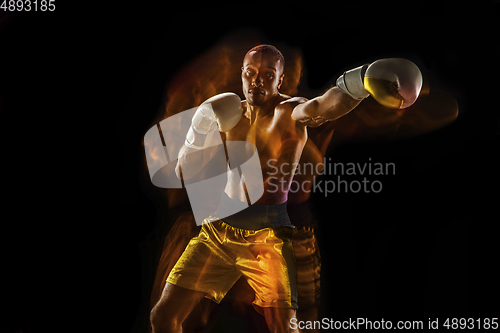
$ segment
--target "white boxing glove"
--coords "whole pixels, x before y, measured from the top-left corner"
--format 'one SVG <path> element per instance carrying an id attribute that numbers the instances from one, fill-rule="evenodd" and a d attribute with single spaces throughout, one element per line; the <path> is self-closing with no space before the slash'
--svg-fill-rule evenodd
<path id="1" fill-rule="evenodd" d="M 209 145 L 213 135 L 217 130 L 221 132 L 226 132 L 232 129 L 239 121 L 243 113 L 241 105 L 241 100 L 239 96 L 233 93 L 223 93 L 212 97 L 203 102 L 196 111 L 192 119 L 192 123 L 188 131 L 185 142 L 185 146 L 196 149 L 205 149 Z"/>
<path id="2" fill-rule="evenodd" d="M 359 100 L 368 97 L 370 94 L 379 103 L 389 108 L 398 109 L 406 108 L 413 104 L 418 98 L 423 82 L 422 75 L 419 69 L 414 63 L 409 60 L 401 58 L 390 58 L 378 60 L 370 64 L 366 64 L 346 72 L 338 78 L 337 85 L 340 89 L 347 93 L 353 98 Z"/>

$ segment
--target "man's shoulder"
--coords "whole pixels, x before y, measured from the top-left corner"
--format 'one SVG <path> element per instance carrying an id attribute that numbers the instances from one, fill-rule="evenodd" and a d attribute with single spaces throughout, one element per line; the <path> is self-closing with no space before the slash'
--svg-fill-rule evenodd
<path id="1" fill-rule="evenodd" d="M 297 105 L 304 103 L 308 101 L 306 98 L 302 97 L 293 97 L 286 95 L 280 94 L 280 101 L 279 101 L 277 106 L 276 107 L 277 110 L 285 111 L 289 111 L 290 114 Z"/>
<path id="2" fill-rule="evenodd" d="M 308 101 L 306 98 L 302 97 L 292 97 L 288 95 L 282 94 L 280 94 L 280 103 L 281 105 L 289 103 L 292 104 L 299 104 L 304 103 Z"/>
<path id="3" fill-rule="evenodd" d="M 284 94 L 280 94 L 280 98 L 281 100 L 278 104 L 275 109 L 275 115 L 279 115 L 280 118 L 287 119 L 292 121 L 292 117 L 291 116 L 295 107 L 300 104 L 304 103 L 308 101 L 308 99 L 301 97 L 292 97 Z M 301 123 L 293 121 L 296 126 L 303 127 L 305 126 Z"/>

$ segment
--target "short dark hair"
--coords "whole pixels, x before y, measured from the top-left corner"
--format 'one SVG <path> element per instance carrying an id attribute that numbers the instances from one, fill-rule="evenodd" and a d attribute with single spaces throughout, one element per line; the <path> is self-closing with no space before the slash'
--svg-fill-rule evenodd
<path id="1" fill-rule="evenodd" d="M 256 46 L 251 49 L 246 53 L 245 57 L 251 52 L 253 51 L 262 52 L 268 53 L 277 56 L 280 61 L 280 63 L 282 67 L 282 71 L 284 71 L 285 60 L 282 54 L 275 46 L 266 44 L 262 44 L 257 46 Z"/>

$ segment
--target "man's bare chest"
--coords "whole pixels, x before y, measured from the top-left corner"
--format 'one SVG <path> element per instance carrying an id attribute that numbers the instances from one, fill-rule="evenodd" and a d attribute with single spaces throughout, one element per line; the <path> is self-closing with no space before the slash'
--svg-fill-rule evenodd
<path id="1" fill-rule="evenodd" d="M 254 144 L 261 158 L 276 159 L 282 154 L 285 146 L 289 146 L 292 142 L 296 143 L 298 148 L 303 145 L 299 144 L 307 139 L 304 131 L 296 127 L 292 119 L 285 114 L 277 109 L 272 117 L 264 117 L 257 119 L 252 123 L 250 119 L 244 116 L 236 126 L 230 131 L 225 134 L 228 141 L 245 141 Z"/>

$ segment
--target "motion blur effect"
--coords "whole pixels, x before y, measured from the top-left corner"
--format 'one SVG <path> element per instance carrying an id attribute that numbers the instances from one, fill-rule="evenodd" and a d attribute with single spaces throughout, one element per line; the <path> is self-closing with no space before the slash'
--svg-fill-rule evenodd
<path id="1" fill-rule="evenodd" d="M 415 96 L 415 91 L 398 91 L 399 83 L 386 76 L 380 63 L 375 62 L 363 69 L 365 90 L 376 96 L 387 95 L 383 99 L 389 102 L 382 105 L 379 98 L 365 97 L 353 110 L 338 117 L 324 120 L 305 129 L 305 141 L 299 151 L 298 164 L 321 163 L 333 141 L 338 137 L 337 143 L 370 140 L 396 140 L 423 135 L 447 125 L 455 120 L 458 114 L 458 105 L 453 96 L 441 89 L 430 85 L 424 72 Z M 166 93 L 165 112 L 151 124 L 152 128 L 163 119 L 174 119 L 177 114 L 197 107 L 212 96 L 231 91 L 241 97 L 251 98 L 252 105 L 266 104 L 265 88 L 245 85 L 244 75 L 252 75 L 252 67 L 241 64 L 249 49 L 261 43 L 255 36 L 230 36 L 200 56 L 186 67 L 181 69 L 168 86 Z M 297 320 L 317 320 L 320 295 L 320 279 L 321 265 L 318 245 L 314 234 L 317 221 L 309 206 L 310 187 L 317 174 L 313 172 L 296 174 L 292 169 L 284 173 L 290 176 L 282 182 L 294 181 L 304 185 L 297 191 L 285 193 L 286 208 L 293 226 L 292 244 L 295 264 L 294 280 L 298 297 Z M 193 237 L 199 236 L 202 226 L 196 221 L 183 180 L 180 186 L 166 186 L 162 189 L 169 212 L 170 229 L 163 242 L 150 299 L 150 308 L 153 309 L 160 299 L 170 273 Z M 261 332 L 269 331 L 267 320 L 255 304 L 255 285 L 251 286 L 242 275 L 233 286 L 219 306 L 208 298 L 202 298 L 184 320 L 182 326 L 184 332 L 209 332 L 218 319 L 217 307 L 227 303 L 232 304 L 232 310 L 247 319 L 246 325 L 250 331 Z M 269 77 L 277 86 L 281 95 L 314 98 L 325 91 L 313 91 L 300 85 L 303 74 L 303 57 L 299 49 L 278 45 L 285 62 L 282 77 Z M 220 207 L 222 198 L 212 193 L 232 193 L 225 182 L 217 188 L 200 189 L 207 211 L 216 212 Z M 264 145 L 265 151 L 278 152 L 280 156 L 296 152 L 297 141 L 270 140 Z M 148 141 L 150 137 L 145 137 L 144 146 L 146 155 L 145 162 L 149 164 L 160 160 L 158 146 Z M 178 156 L 170 156 L 161 171 L 166 178 L 176 178 L 175 160 Z M 167 153 L 172 140 L 166 139 L 173 133 L 163 133 L 160 125 L 158 137 Z M 242 181 L 241 200 L 249 202 L 250 181 Z M 345 74 L 345 92 L 350 91 L 351 83 Z M 264 180 L 266 183 L 266 166 L 261 161 Z M 223 165 L 219 174 L 229 172 Z M 416 101 L 406 104 L 406 96 Z M 228 135 L 228 140 L 244 139 Z M 292 146 L 289 151 L 285 150 L 288 143 Z M 314 329 L 303 332 L 320 332 Z M 179 123 L 179 128 L 189 126 Z M 351 97 L 357 100 L 355 91 Z M 339 70 L 343 69 L 342 64 L 338 64 Z"/>

